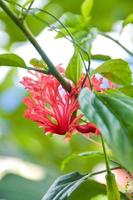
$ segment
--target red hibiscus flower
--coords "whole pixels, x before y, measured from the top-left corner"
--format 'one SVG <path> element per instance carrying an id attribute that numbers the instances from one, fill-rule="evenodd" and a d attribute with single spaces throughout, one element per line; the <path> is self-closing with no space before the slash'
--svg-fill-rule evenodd
<path id="1" fill-rule="evenodd" d="M 45 133 L 50 133 L 62 135 L 67 134 L 65 133 L 71 134 L 75 130 L 79 131 L 79 132 L 84 134 L 87 133 L 92 133 L 99 134 L 99 132 L 95 125 L 91 123 L 87 123 L 83 125 L 80 125 L 80 119 L 84 116 L 81 114 L 77 115 L 77 111 L 79 108 L 79 104 L 77 98 L 78 92 L 80 91 L 83 79 L 80 80 L 77 90 L 72 84 L 72 88 L 70 93 L 69 93 L 64 89 L 56 78 L 51 75 L 47 75 L 37 72 L 29 72 L 33 74 L 33 78 L 26 77 L 25 76 L 21 82 L 29 92 L 29 97 L 24 98 L 24 103 L 28 108 L 25 112 L 25 117 L 30 119 L 38 123 L 39 127 L 43 128 Z M 102 79 L 98 80 L 94 75 L 92 79 L 92 84 L 97 91 L 101 90 Z M 63 72 L 63 69 L 60 68 L 60 71 Z M 88 85 L 87 80 L 85 85 Z"/>

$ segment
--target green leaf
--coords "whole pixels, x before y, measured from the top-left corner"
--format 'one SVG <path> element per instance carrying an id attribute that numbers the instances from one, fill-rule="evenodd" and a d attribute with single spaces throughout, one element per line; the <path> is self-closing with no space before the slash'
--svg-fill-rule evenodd
<path id="1" fill-rule="evenodd" d="M 93 198 L 90 199 L 92 200 L 108 200 L 106 195 L 98 195 Z"/>
<path id="2" fill-rule="evenodd" d="M 90 13 L 92 9 L 93 5 L 93 0 L 85 0 L 81 6 L 81 11 L 82 15 L 86 18 L 86 17 L 90 16 Z"/>
<path id="3" fill-rule="evenodd" d="M 82 68 L 83 70 L 81 58 L 78 50 L 79 49 L 75 49 L 74 53 L 66 69 L 65 73 L 67 78 L 73 81 L 73 82 L 77 87 L 78 82 L 80 79 L 82 75 Z"/>
<path id="4" fill-rule="evenodd" d="M 120 91 L 128 96 L 132 97 L 133 99 L 133 85 L 128 85 L 130 86 L 125 86 L 121 88 L 119 88 L 119 92 Z"/>
<path id="5" fill-rule="evenodd" d="M 39 60 L 35 58 L 34 58 L 30 60 L 30 64 L 35 67 L 38 68 L 39 68 L 43 69 L 48 70 L 48 65 L 47 67 L 46 62 L 45 64 L 43 60 Z"/>
<path id="6" fill-rule="evenodd" d="M 96 182 L 96 181 L 90 179 L 86 181 L 75 190 L 72 194 L 70 198 L 70 200 L 89 200 L 99 194 L 106 194 L 106 189 L 104 185 Z M 103 198 L 102 200 L 104 200 Z"/>
<path id="7" fill-rule="evenodd" d="M 15 54 L 10 54 L 6 53 L 8 54 L 1 54 L 0 57 L 0 66 L 5 66 L 20 67 L 25 68 L 26 65 L 23 59 L 19 56 Z"/>
<path id="8" fill-rule="evenodd" d="M 133 153 L 133 122 L 133 99 L 124 95 L 120 94 L 113 94 L 109 95 L 101 94 L 96 94 L 91 92 L 87 89 L 83 89 L 80 94 L 79 97 L 79 101 L 81 110 L 87 118 L 97 126 L 101 132 L 109 146 L 112 150 L 114 155 L 120 164 L 130 171 L 133 171 L 133 161 L 132 157 Z"/>
<path id="9" fill-rule="evenodd" d="M 129 66 L 127 62 L 121 59 L 112 59 L 110 60 L 109 60 L 100 65 L 95 71 L 95 73 L 99 73 L 100 74 L 111 81 L 115 83 L 117 83 L 123 85 L 130 85 L 132 81 L 131 71 Z"/>
<path id="10" fill-rule="evenodd" d="M 60 19 L 60 22 L 66 26 L 66 27 L 73 28 L 80 24 L 81 22 L 82 24 L 82 17 L 80 15 L 71 13 L 72 12 L 67 12 L 63 14 Z M 54 24 L 55 27 L 59 28 L 63 28 L 62 25 L 57 22 L 57 23 Z"/>
<path id="11" fill-rule="evenodd" d="M 98 60 L 106 61 L 111 59 L 111 57 L 107 55 L 99 54 L 93 54 L 92 56 L 91 54 L 91 59 Z"/>
<path id="12" fill-rule="evenodd" d="M 124 128 L 124 132 L 126 136 L 128 136 L 129 141 L 133 144 L 133 111 L 133 99 L 121 93 L 113 93 L 110 95 L 98 94 L 98 97 L 107 107 L 117 118 L 117 121 L 118 119 L 121 125 L 121 128 Z"/>
<path id="13" fill-rule="evenodd" d="M 132 13 L 128 15 L 126 19 L 125 19 L 123 23 L 123 27 L 124 27 L 130 23 L 133 23 L 133 13 Z"/>
<path id="14" fill-rule="evenodd" d="M 43 200 L 60 200 L 58 199 L 63 200 L 68 199 L 73 192 L 77 188 L 86 180 L 86 175 L 82 175 L 77 172 L 72 172 L 74 173 L 70 173 L 66 175 L 60 177 L 56 179 L 56 180 L 49 189 L 47 193 L 46 193 L 42 199 Z"/>
<path id="15" fill-rule="evenodd" d="M 87 156 L 92 157 L 99 156 L 103 156 L 103 153 L 99 151 L 91 151 L 87 152 L 83 152 L 78 154 L 74 153 L 76 154 L 72 154 L 63 160 L 61 167 L 62 170 L 64 170 L 65 166 L 72 160 L 78 157 L 89 157 Z"/>

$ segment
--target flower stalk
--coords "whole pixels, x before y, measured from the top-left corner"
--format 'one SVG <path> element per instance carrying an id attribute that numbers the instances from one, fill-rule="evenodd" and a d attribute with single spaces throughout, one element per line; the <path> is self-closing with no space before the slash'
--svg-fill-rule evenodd
<path id="1" fill-rule="evenodd" d="M 112 173 L 110 168 L 108 156 L 107 155 L 105 146 L 104 141 L 101 133 L 101 138 L 103 150 L 105 159 L 106 167 L 106 171 L 107 173 L 105 177 L 106 178 L 106 182 L 107 186 L 106 185 L 107 192 L 108 200 L 120 200 L 120 194 L 118 190 L 117 184 L 115 179 L 115 175 Z"/>

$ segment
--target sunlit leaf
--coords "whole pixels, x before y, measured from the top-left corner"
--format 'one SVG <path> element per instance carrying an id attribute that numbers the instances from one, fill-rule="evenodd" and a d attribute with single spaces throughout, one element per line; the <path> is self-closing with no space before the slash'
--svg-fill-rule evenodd
<path id="1" fill-rule="evenodd" d="M 8 66 L 17 67 L 21 67 L 25 68 L 26 65 L 23 59 L 19 56 L 15 54 L 1 54 L 0 57 L 0 66 Z"/>
<path id="2" fill-rule="evenodd" d="M 115 83 L 117 83 L 123 85 L 130 85 L 132 81 L 131 71 L 129 66 L 127 62 L 121 59 L 113 59 L 109 60 L 100 65 L 97 69 L 96 67 L 95 73 L 99 73 L 100 74 L 111 81 Z"/>
<path id="3" fill-rule="evenodd" d="M 91 200 L 108 200 L 106 195 L 98 195 L 95 197 L 91 198 Z"/>
<path id="4" fill-rule="evenodd" d="M 77 87 L 78 82 L 80 79 L 82 75 L 82 68 L 83 70 L 81 58 L 79 53 L 78 49 L 75 49 L 75 51 L 66 69 L 65 73 L 67 78 L 68 78 L 73 81 L 73 82 Z"/>
<path id="5" fill-rule="evenodd" d="M 83 4 L 81 6 L 81 12 L 84 17 L 88 17 L 89 16 L 93 6 L 93 0 L 84 0 Z"/>
<path id="6" fill-rule="evenodd" d="M 111 57 L 107 55 L 99 54 L 92 54 L 91 57 L 91 59 L 98 60 L 106 61 L 111 59 Z"/>
<path id="7" fill-rule="evenodd" d="M 37 68 L 41 68 L 47 70 L 48 70 L 48 68 L 46 64 L 45 64 L 43 60 L 39 60 L 35 58 L 34 58 L 30 60 L 30 64 L 33 66 Z"/>

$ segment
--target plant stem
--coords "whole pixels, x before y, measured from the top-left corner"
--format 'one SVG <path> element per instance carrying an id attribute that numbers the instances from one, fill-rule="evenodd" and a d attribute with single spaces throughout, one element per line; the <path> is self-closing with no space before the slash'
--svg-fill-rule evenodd
<path id="1" fill-rule="evenodd" d="M 19 66 L 19 68 L 30 70 L 36 71 L 44 74 L 49 74 L 49 71 L 48 71 L 41 69 L 30 67 L 25 66 L 27 67 L 23 67 Z M 16 67 L 18 66 L 13 66 Z"/>
<path id="2" fill-rule="evenodd" d="M 27 9 L 28 12 L 31 8 L 35 0 L 32 0 L 29 5 Z M 23 13 L 22 18 L 24 20 L 26 18 L 27 14 L 26 12 L 24 13 Z M 25 7 L 24 4 L 23 7 Z M 23 9 L 22 11 L 23 12 Z"/>
<path id="3" fill-rule="evenodd" d="M 56 77 L 57 79 L 65 89 L 69 92 L 71 91 L 71 88 L 68 82 L 66 82 L 66 81 L 61 75 L 51 61 L 42 49 L 36 40 L 27 26 L 25 22 L 24 24 L 23 21 L 16 16 L 5 3 L 0 0 L 0 6 L 14 22 L 21 30 L 27 38 L 32 44 L 40 55 L 44 61 L 48 66 L 49 70 L 49 73 Z"/>
<path id="4" fill-rule="evenodd" d="M 109 165 L 109 160 L 107 156 L 106 150 L 104 142 L 102 135 L 101 133 L 101 138 L 103 150 L 104 154 L 105 160 L 106 165 L 107 173 L 111 173 L 111 171 Z"/>
<path id="5" fill-rule="evenodd" d="M 99 171 L 89 174 L 89 177 L 95 176 L 103 173 L 107 172 L 107 170 L 101 170 L 103 171 Z M 113 168 L 110 169 L 113 170 L 121 169 L 121 167 L 115 167 Z"/>
<path id="6" fill-rule="evenodd" d="M 102 135 L 101 133 L 101 138 L 103 150 L 106 164 L 106 171 L 107 173 L 105 177 L 106 179 L 106 185 L 108 200 L 120 200 L 120 196 L 119 192 L 115 178 L 115 176 L 111 171 L 109 164 L 109 160 L 107 156 L 106 150 L 104 142 Z"/>
<path id="7" fill-rule="evenodd" d="M 105 33 L 99 32 L 99 34 L 111 40 L 117 44 L 126 51 L 126 52 L 132 56 L 133 56 L 133 52 L 132 52 L 129 50 L 123 45 L 118 41 L 107 34 Z"/>

